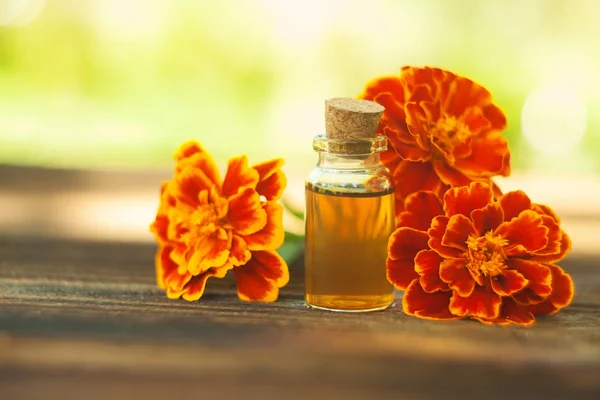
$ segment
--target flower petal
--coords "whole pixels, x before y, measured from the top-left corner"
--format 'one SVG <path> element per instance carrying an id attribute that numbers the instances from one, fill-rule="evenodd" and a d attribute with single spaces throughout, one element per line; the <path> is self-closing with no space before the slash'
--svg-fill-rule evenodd
<path id="1" fill-rule="evenodd" d="M 278 200 L 282 195 L 287 183 L 286 176 L 281 170 L 281 168 L 284 163 L 283 159 L 279 158 L 262 162 L 251 166 L 259 173 L 259 180 L 255 190 L 261 195 L 265 197 L 267 201 L 271 201 Z"/>
<path id="2" fill-rule="evenodd" d="M 155 255 L 155 270 L 156 274 L 157 284 L 162 290 L 166 289 L 166 285 L 165 281 L 166 277 L 172 273 L 173 271 L 177 271 L 177 264 L 171 259 L 170 255 L 174 247 L 170 245 L 165 245 L 159 244 L 158 248 Z"/>
<path id="3" fill-rule="evenodd" d="M 400 105 L 405 103 L 404 95 L 404 88 L 398 76 L 388 76 L 386 77 L 382 77 L 375 79 L 368 83 L 363 93 L 358 97 L 362 99 L 373 100 L 375 99 L 375 97 L 383 93 L 388 93 L 392 95 Z M 387 113 L 387 106 L 386 111 Z"/>
<path id="4" fill-rule="evenodd" d="M 276 251 L 253 251 L 251 259 L 244 265 L 233 269 L 238 288 L 238 296 L 241 300 L 246 301 L 274 302 L 278 297 L 279 293 L 279 289 L 287 284 L 289 280 L 289 273 L 287 265 L 281 256 Z"/>
<path id="5" fill-rule="evenodd" d="M 502 298 L 502 304 L 499 317 L 493 320 L 477 319 L 481 322 L 491 325 L 508 325 L 513 324 L 525 326 L 531 326 L 535 321 L 533 314 L 523 307 L 518 304 L 510 297 Z"/>
<path id="6" fill-rule="evenodd" d="M 402 303 L 404 313 L 414 316 L 426 319 L 441 320 L 446 320 L 459 319 L 460 317 L 451 314 L 449 307 L 451 292 L 438 291 L 433 293 L 428 293 L 423 290 L 419 283 L 419 279 L 415 279 L 408 287 L 403 296 Z"/>
<path id="7" fill-rule="evenodd" d="M 414 258 L 419 251 L 427 248 L 427 236 L 425 232 L 419 231 L 411 228 L 403 227 L 395 230 L 390 237 L 388 243 L 388 257 L 386 261 L 386 275 L 388 280 L 398 289 L 405 290 L 410 282 L 419 276 L 414 269 Z"/>
<path id="8" fill-rule="evenodd" d="M 484 236 L 487 232 L 494 231 L 504 220 L 503 210 L 499 202 L 494 202 L 485 206 L 485 207 L 473 210 L 470 215 L 474 226 L 479 236 Z"/>
<path id="9" fill-rule="evenodd" d="M 427 248 L 427 242 L 428 238 L 425 232 L 406 227 L 402 227 L 395 230 L 391 235 L 388 242 L 388 257 L 393 260 L 408 260 L 413 261 L 415 256 L 419 251 Z"/>
<path id="10" fill-rule="evenodd" d="M 535 261 L 547 263 L 551 263 L 559 261 L 565 258 L 566 254 L 571 250 L 572 244 L 569 236 L 565 232 L 561 230 L 561 235 L 560 246 L 557 252 L 553 254 L 547 255 L 538 255 L 539 253 L 538 251 L 531 259 Z"/>
<path id="11" fill-rule="evenodd" d="M 459 214 L 469 217 L 473 210 L 483 208 L 491 202 L 493 198 L 492 188 L 487 183 L 479 182 L 473 182 L 468 186 L 456 187 L 448 190 L 444 196 L 444 209 L 447 217 L 454 215 Z"/>
<path id="12" fill-rule="evenodd" d="M 451 289 L 463 297 L 467 297 L 471 295 L 475 287 L 475 282 L 466 266 L 468 261 L 465 259 L 447 259 L 441 263 L 439 272 L 441 280 L 448 284 Z"/>
<path id="13" fill-rule="evenodd" d="M 536 255 L 547 255 L 549 256 L 556 255 L 561 252 L 561 242 L 563 234 L 556 220 L 551 217 L 547 215 L 541 215 L 544 227 L 545 225 L 548 229 L 548 242 L 546 246 L 542 249 L 536 251 Z"/>
<path id="14" fill-rule="evenodd" d="M 508 241 L 508 245 L 504 249 L 506 254 L 509 256 L 521 255 L 529 253 L 533 253 L 544 248 L 548 243 L 548 228 L 544 226 L 542 217 L 534 211 L 530 210 L 525 210 L 520 213 L 518 217 L 514 218 L 510 221 L 504 222 L 496 229 L 495 234 L 501 236 Z"/>
<path id="15" fill-rule="evenodd" d="M 200 299 L 204 293 L 206 285 L 208 278 L 216 276 L 215 269 L 212 268 L 197 276 L 194 276 L 186 285 L 182 294 L 183 299 L 187 301 L 196 301 Z"/>
<path id="16" fill-rule="evenodd" d="M 571 303 L 574 295 L 574 285 L 571 277 L 562 270 L 559 266 L 552 264 L 546 264 L 552 274 L 552 292 L 544 302 L 537 304 L 527 306 L 527 310 L 536 315 L 550 315 L 554 314 Z"/>
<path id="17" fill-rule="evenodd" d="M 405 160 L 398 165 L 398 167 L 394 173 L 393 178 L 397 194 L 403 199 L 413 193 L 420 191 L 429 191 L 436 192 L 442 184 L 432 167 L 431 163 L 413 162 Z"/>
<path id="18" fill-rule="evenodd" d="M 229 199 L 229 205 L 228 220 L 235 232 L 241 235 L 248 235 L 256 233 L 265 227 L 267 223 L 267 212 L 262 207 L 259 194 L 253 189 L 248 187 L 241 190 Z"/>
<path id="19" fill-rule="evenodd" d="M 442 239 L 447 229 L 449 218 L 445 216 L 438 216 L 433 219 L 430 227 L 427 232 L 429 249 L 430 248 L 434 250 L 444 258 L 463 258 L 463 251 L 453 247 L 449 247 L 442 245 Z"/>
<path id="20" fill-rule="evenodd" d="M 539 303 L 548 297 L 552 290 L 552 277 L 550 269 L 539 262 L 517 258 L 509 258 L 506 263 L 508 268 L 516 271 L 522 275 L 530 283 L 522 290 L 513 294 L 513 298 L 521 305 L 527 305 Z"/>
<path id="21" fill-rule="evenodd" d="M 430 293 L 440 290 L 449 290 L 448 285 L 443 282 L 440 278 L 440 263 L 444 260 L 434 250 L 421 250 L 416 255 L 414 261 L 414 269 L 420 276 L 420 282 L 421 286 L 425 292 Z"/>
<path id="22" fill-rule="evenodd" d="M 285 232 L 283 226 L 283 209 L 280 204 L 273 202 L 268 202 L 262 206 L 267 216 L 267 222 L 262 229 L 250 235 L 241 235 L 248 245 L 248 248 L 253 251 L 256 250 L 275 250 L 283 244 Z"/>
<path id="23" fill-rule="evenodd" d="M 239 266 L 244 264 L 248 262 L 252 255 L 249 249 L 245 240 L 238 235 L 234 234 L 232 237 L 232 242 L 228 261 L 234 266 Z"/>
<path id="24" fill-rule="evenodd" d="M 411 259 L 394 260 L 387 257 L 386 262 L 386 279 L 396 288 L 402 290 L 406 290 L 408 286 L 411 282 L 420 277 L 414 269 L 414 261 Z"/>
<path id="25" fill-rule="evenodd" d="M 398 226 L 404 226 L 413 228 L 419 230 L 426 231 L 430 226 L 432 219 L 439 215 L 443 215 L 443 210 L 440 199 L 438 197 L 435 193 L 427 191 L 419 191 L 408 196 L 405 200 L 404 212 L 399 215 L 398 221 Z"/>
<path id="26" fill-rule="evenodd" d="M 500 314 L 500 307 L 502 303 L 501 297 L 485 286 L 476 286 L 472 293 L 469 296 L 465 297 L 460 296 L 457 292 L 454 292 L 451 298 L 449 307 L 452 314 L 463 317 L 472 317 L 490 320 L 496 319 Z"/>
<path id="27" fill-rule="evenodd" d="M 452 90 L 449 90 L 449 97 L 447 101 L 446 109 L 451 115 L 458 116 L 462 115 L 468 108 L 485 104 L 491 101 L 491 94 L 483 87 L 477 84 L 468 78 L 457 76 L 450 73 L 446 73 L 451 77 L 454 84 Z"/>
<path id="28" fill-rule="evenodd" d="M 472 222 L 470 219 L 461 214 L 457 214 L 450 217 L 445 231 L 442 237 L 441 243 L 443 246 L 455 248 L 465 252 L 467 251 L 466 243 L 468 238 L 472 236 L 476 236 L 476 232 Z"/>
<path id="29" fill-rule="evenodd" d="M 452 186 L 464 186 L 468 185 L 472 180 L 459 171 L 449 164 L 448 160 L 443 160 L 437 159 L 433 161 L 433 166 L 436 173 L 440 180 L 445 184 Z"/>
<path id="30" fill-rule="evenodd" d="M 188 270 L 194 277 L 208 270 L 209 268 L 222 266 L 228 259 L 230 254 L 229 247 L 229 240 L 220 238 L 216 235 L 211 235 L 205 237 L 194 245 L 193 249 L 189 250 L 186 255 L 187 265 Z"/>
<path id="31" fill-rule="evenodd" d="M 383 130 L 383 134 L 388 138 L 390 146 L 397 152 L 402 159 L 414 162 L 425 162 L 431 160 L 431 153 L 423 149 L 416 144 L 406 144 L 397 139 L 401 135 L 398 131 L 394 130 L 388 125 L 386 125 Z"/>
<path id="32" fill-rule="evenodd" d="M 482 138 L 474 137 L 471 143 L 471 153 L 469 157 L 460 159 L 456 159 L 454 166 L 457 170 L 470 177 L 488 178 L 497 175 L 506 176 L 510 176 L 510 154 L 507 141 L 500 133 L 492 136 L 488 135 Z"/>
<path id="33" fill-rule="evenodd" d="M 504 221 L 509 221 L 519 216 L 522 211 L 529 210 L 531 207 L 531 202 L 529 198 L 523 191 L 518 190 L 516 191 L 512 191 L 505 194 L 501 197 L 499 201 L 503 210 L 504 217 Z"/>
<path id="34" fill-rule="evenodd" d="M 247 156 L 243 155 L 242 156 L 234 157 L 228 161 L 228 167 L 222 188 L 222 195 L 227 198 L 228 198 L 236 194 L 243 188 L 250 188 L 255 189 L 259 181 L 259 173 L 254 169 L 248 166 Z"/>
<path id="35" fill-rule="evenodd" d="M 502 273 L 496 276 L 491 279 L 491 286 L 495 293 L 501 296 L 509 296 L 525 288 L 529 281 L 525 279 L 523 275 L 518 272 L 514 270 L 504 270 Z"/>
<path id="36" fill-rule="evenodd" d="M 203 191 L 209 191 L 214 188 L 214 184 L 206 175 L 203 171 L 187 164 L 174 178 L 172 188 L 173 195 L 180 201 L 188 204 L 194 206 L 198 204 L 198 195 Z"/>
<path id="37" fill-rule="evenodd" d="M 175 153 L 173 158 L 177 161 L 176 172 L 177 174 L 184 166 L 188 165 L 203 172 L 210 182 L 209 186 L 220 187 L 221 180 L 219 171 L 211 155 L 196 141 L 189 141 L 184 143 L 183 143 Z"/>

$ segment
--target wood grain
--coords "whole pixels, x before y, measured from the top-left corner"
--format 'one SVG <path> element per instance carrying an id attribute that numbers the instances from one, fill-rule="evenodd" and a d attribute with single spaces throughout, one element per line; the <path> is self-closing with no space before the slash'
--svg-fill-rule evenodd
<path id="1" fill-rule="evenodd" d="M 398 305 L 384 312 L 356 315 L 311 311 L 304 306 L 301 261 L 292 266 L 292 281 L 275 304 L 246 304 L 237 300 L 234 283 L 228 279 L 210 281 L 206 296 L 200 302 L 170 301 L 155 285 L 153 271 L 154 246 L 141 244 L 98 243 L 0 237 L 0 399 L 215 398 L 291 398 L 340 399 L 521 398 L 558 398 L 573 399 L 600 398 L 600 274 L 594 260 L 572 257 L 562 264 L 574 276 L 577 292 L 574 304 L 554 317 L 542 318 L 532 328 L 490 327 L 469 321 L 431 322 L 405 316 Z"/>

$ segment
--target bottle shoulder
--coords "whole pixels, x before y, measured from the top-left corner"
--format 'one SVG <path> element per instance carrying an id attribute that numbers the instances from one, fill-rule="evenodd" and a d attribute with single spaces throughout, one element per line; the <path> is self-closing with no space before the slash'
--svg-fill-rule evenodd
<path id="1" fill-rule="evenodd" d="M 393 183 L 391 175 L 388 169 L 381 164 L 370 168 L 354 169 L 339 169 L 316 166 L 309 174 L 306 180 L 306 185 L 310 187 L 335 191 L 354 192 L 358 193 L 363 192 L 387 192 L 393 190 Z"/>

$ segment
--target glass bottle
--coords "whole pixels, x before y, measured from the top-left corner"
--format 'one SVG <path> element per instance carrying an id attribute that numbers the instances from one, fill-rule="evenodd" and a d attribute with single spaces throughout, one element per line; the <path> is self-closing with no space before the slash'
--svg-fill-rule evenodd
<path id="1" fill-rule="evenodd" d="M 318 163 L 306 179 L 305 260 L 305 301 L 310 307 L 336 311 L 359 312 L 381 310 L 390 306 L 394 299 L 394 291 L 386 276 L 387 241 L 394 228 L 394 193 L 389 171 L 380 162 L 380 152 L 387 150 L 387 139 L 381 135 L 375 134 L 383 109 L 379 104 L 364 100 L 342 99 L 326 100 L 326 135 L 320 135 L 314 138 L 313 147 L 319 154 Z"/>

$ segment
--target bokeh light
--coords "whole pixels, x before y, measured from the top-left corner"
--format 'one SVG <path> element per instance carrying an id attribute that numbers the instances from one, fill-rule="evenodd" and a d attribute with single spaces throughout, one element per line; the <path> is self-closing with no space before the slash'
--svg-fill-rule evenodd
<path id="1" fill-rule="evenodd" d="M 523 107 L 521 119 L 523 135 L 535 150 L 546 155 L 566 155 L 572 152 L 579 146 L 586 132 L 586 104 L 572 87 L 562 84 L 550 84 L 537 89 L 528 96 Z"/>

